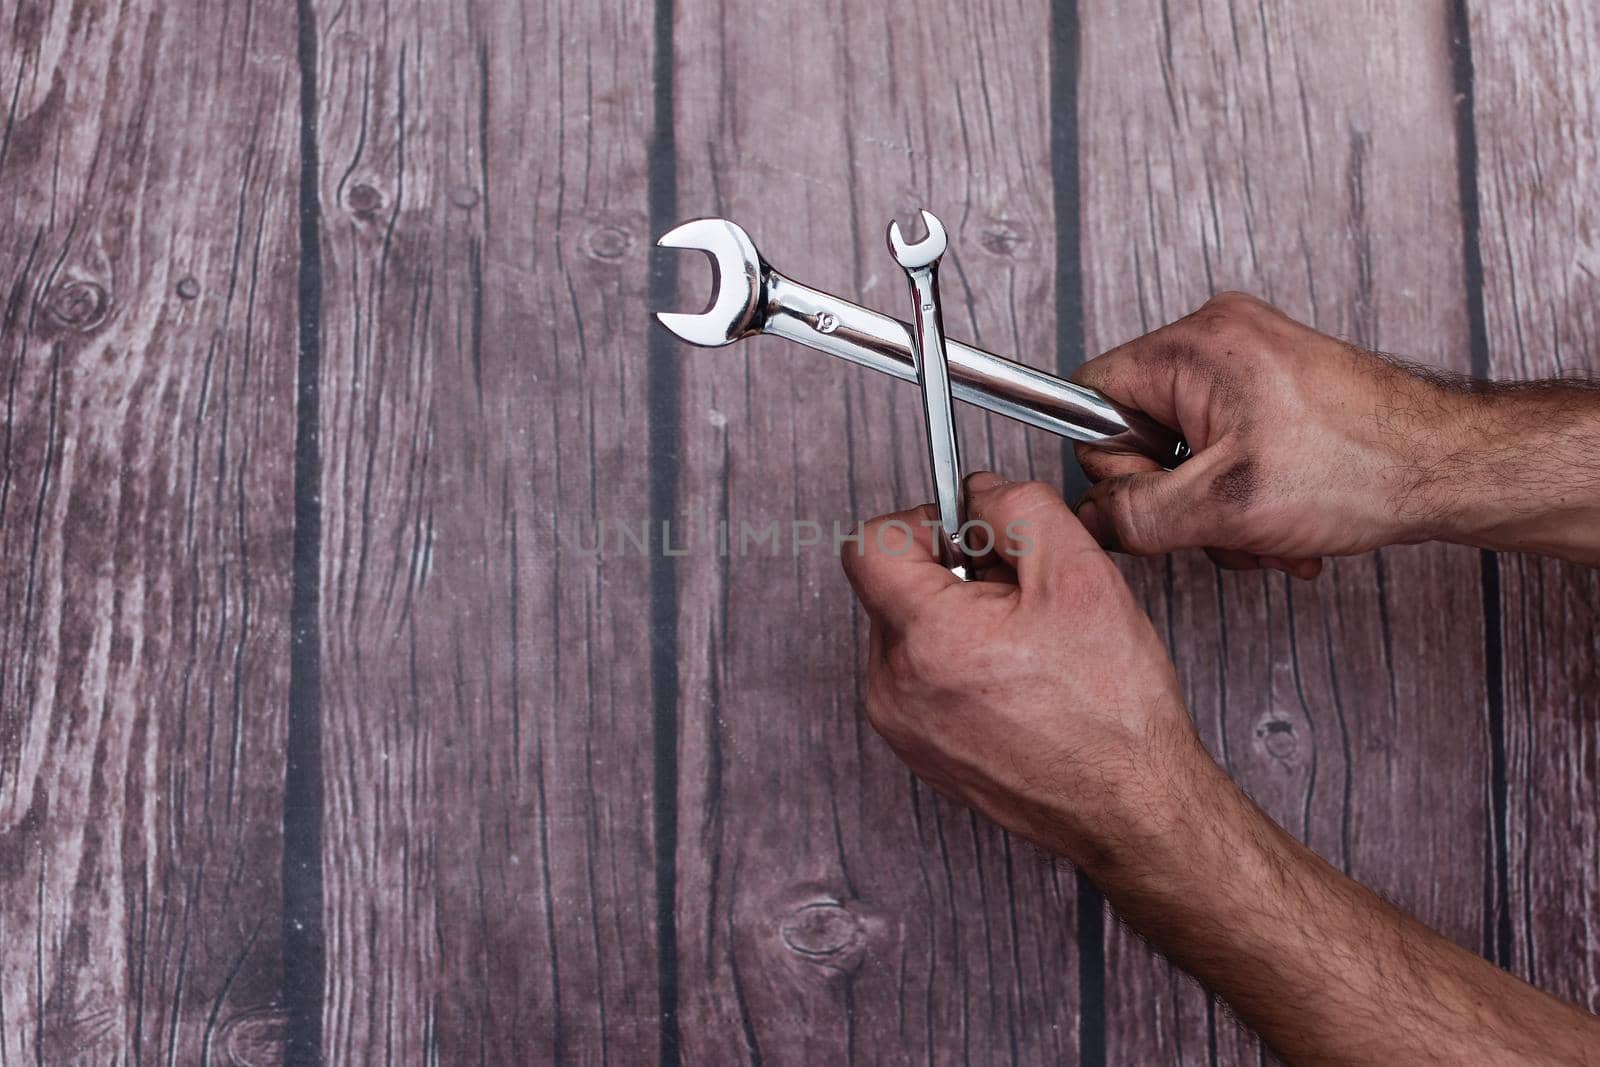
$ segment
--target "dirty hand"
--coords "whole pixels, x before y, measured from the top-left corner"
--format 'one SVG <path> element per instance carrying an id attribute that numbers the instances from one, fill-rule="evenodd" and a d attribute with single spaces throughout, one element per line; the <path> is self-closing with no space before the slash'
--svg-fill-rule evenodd
<path id="1" fill-rule="evenodd" d="M 1266 566 L 1310 579 L 1320 571 L 1320 556 L 1353 554 L 1390 544 L 1450 537 L 1461 492 L 1459 461 L 1473 400 L 1470 391 L 1443 375 L 1428 375 L 1312 330 L 1250 296 L 1225 292 L 1192 314 L 1090 361 L 1073 378 L 1182 431 L 1196 455 L 1173 472 L 1163 472 L 1152 461 L 1078 445 L 1078 457 L 1094 486 L 1079 503 L 1079 518 L 1102 545 L 1141 555 L 1204 546 L 1220 565 L 1241 570 Z"/>
<path id="2" fill-rule="evenodd" d="M 1002 579 L 962 583 L 935 561 L 930 530 L 931 506 L 867 522 L 859 542 L 843 545 L 843 566 L 871 621 L 867 712 L 874 727 L 921 779 L 1041 846 L 1080 863 L 1106 861 L 1108 854 L 1141 839 L 1187 772 L 1214 765 L 1194 734 L 1167 652 L 1111 560 L 1084 530 L 1055 490 L 1041 483 L 1010 483 L 984 471 L 968 479 L 970 518 L 987 526 L 971 530 L 968 548 L 982 551 L 987 530 L 994 531 L 994 548 L 977 559 Z"/>

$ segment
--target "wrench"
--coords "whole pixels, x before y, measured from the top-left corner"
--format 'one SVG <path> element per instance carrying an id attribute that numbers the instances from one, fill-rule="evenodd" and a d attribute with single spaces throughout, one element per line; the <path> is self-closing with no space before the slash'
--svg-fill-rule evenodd
<path id="1" fill-rule="evenodd" d="M 717 276 L 711 307 L 700 313 L 657 312 L 659 322 L 681 340 L 698 346 L 717 347 L 760 333 L 772 334 L 911 383 L 918 381 L 912 329 L 908 324 L 791 280 L 767 265 L 744 230 L 727 219 L 703 218 L 682 223 L 657 239 L 658 246 L 702 251 L 710 255 Z M 1122 407 L 1096 391 L 958 341 L 946 340 L 953 397 L 1067 438 L 1113 450 L 1142 454 L 1171 469 L 1188 457 L 1191 451 L 1181 437 L 1141 413 Z"/>
<path id="2" fill-rule="evenodd" d="M 938 283 L 938 265 L 947 247 L 947 234 L 940 220 L 927 210 L 920 211 L 928 236 L 915 244 L 907 243 L 896 220 L 889 222 L 885 238 L 891 252 L 906 273 L 912 297 L 917 348 L 917 368 L 923 396 L 923 411 L 940 525 L 936 543 L 940 563 L 963 581 L 973 576 L 973 567 L 962 540 L 967 518 L 956 427 L 954 420 Z"/>

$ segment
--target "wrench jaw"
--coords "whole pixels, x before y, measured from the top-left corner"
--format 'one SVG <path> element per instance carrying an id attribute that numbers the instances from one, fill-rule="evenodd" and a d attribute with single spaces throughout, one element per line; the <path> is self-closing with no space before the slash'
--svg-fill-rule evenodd
<path id="1" fill-rule="evenodd" d="M 897 262 L 905 269 L 912 270 L 928 267 L 938 262 L 947 249 L 948 241 L 947 232 L 941 221 L 928 210 L 922 209 L 920 213 L 928 235 L 917 243 L 907 243 L 897 221 L 892 219 L 887 227 L 886 239 L 890 250 Z"/>
<path id="2" fill-rule="evenodd" d="M 689 220 L 664 234 L 656 241 L 659 247 L 702 251 L 710 256 L 714 270 L 714 293 L 710 308 L 701 313 L 657 312 L 656 319 L 681 340 L 702 347 L 723 346 L 760 331 L 760 314 L 763 304 L 763 282 L 765 268 L 752 241 L 744 230 L 733 222 L 718 217 Z"/>

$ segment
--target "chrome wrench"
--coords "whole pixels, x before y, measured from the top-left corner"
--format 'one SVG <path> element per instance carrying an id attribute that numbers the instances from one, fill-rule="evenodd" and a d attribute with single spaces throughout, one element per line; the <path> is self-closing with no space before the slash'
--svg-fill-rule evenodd
<path id="1" fill-rule="evenodd" d="M 940 220 L 927 210 L 920 211 L 928 236 L 914 244 L 906 242 L 897 221 L 890 221 L 885 237 L 890 251 L 907 275 L 913 303 L 918 377 L 921 386 L 930 465 L 939 520 L 935 542 L 939 562 L 959 578 L 969 580 L 973 575 L 973 566 L 963 544 L 967 515 L 956 427 L 953 412 L 938 283 L 938 265 L 947 247 L 947 234 Z"/>
<path id="2" fill-rule="evenodd" d="M 906 323 L 793 281 L 766 264 L 743 228 L 724 218 L 703 218 L 685 222 L 658 238 L 658 246 L 702 251 L 710 255 L 717 275 L 711 307 L 700 313 L 657 312 L 658 321 L 680 339 L 699 346 L 717 347 L 760 333 L 775 335 L 911 383 L 917 381 L 912 328 Z M 1109 449 L 1145 455 L 1172 468 L 1191 454 L 1180 436 L 1141 413 L 1120 406 L 1098 392 L 958 341 L 946 340 L 953 397 L 1067 438 Z"/>

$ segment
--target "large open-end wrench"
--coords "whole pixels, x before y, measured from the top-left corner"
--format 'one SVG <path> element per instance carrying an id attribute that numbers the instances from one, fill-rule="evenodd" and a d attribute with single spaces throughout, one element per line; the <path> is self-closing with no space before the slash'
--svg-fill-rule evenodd
<path id="1" fill-rule="evenodd" d="M 746 231 L 727 219 L 707 218 L 685 222 L 658 238 L 658 246 L 708 252 L 717 273 L 712 305 L 702 313 L 657 312 L 658 321 L 685 342 L 706 347 L 722 346 L 759 333 L 773 334 L 909 382 L 917 382 L 912 330 L 906 323 L 793 281 L 763 262 Z M 1095 391 L 963 343 L 946 340 L 953 397 L 1062 436 L 1108 448 L 1145 455 L 1170 468 L 1190 455 L 1181 437 L 1141 413 L 1124 408 Z"/>
<path id="2" fill-rule="evenodd" d="M 947 234 L 939 218 L 924 209 L 921 213 L 928 236 L 914 244 L 906 241 L 897 221 L 890 221 L 885 237 L 890 251 L 907 275 L 913 303 L 918 377 L 922 388 L 924 420 L 939 523 L 935 544 L 940 563 L 963 581 L 974 577 L 973 565 L 963 545 L 967 515 L 957 432 L 954 418 L 938 281 L 938 265 L 947 247 Z"/>

